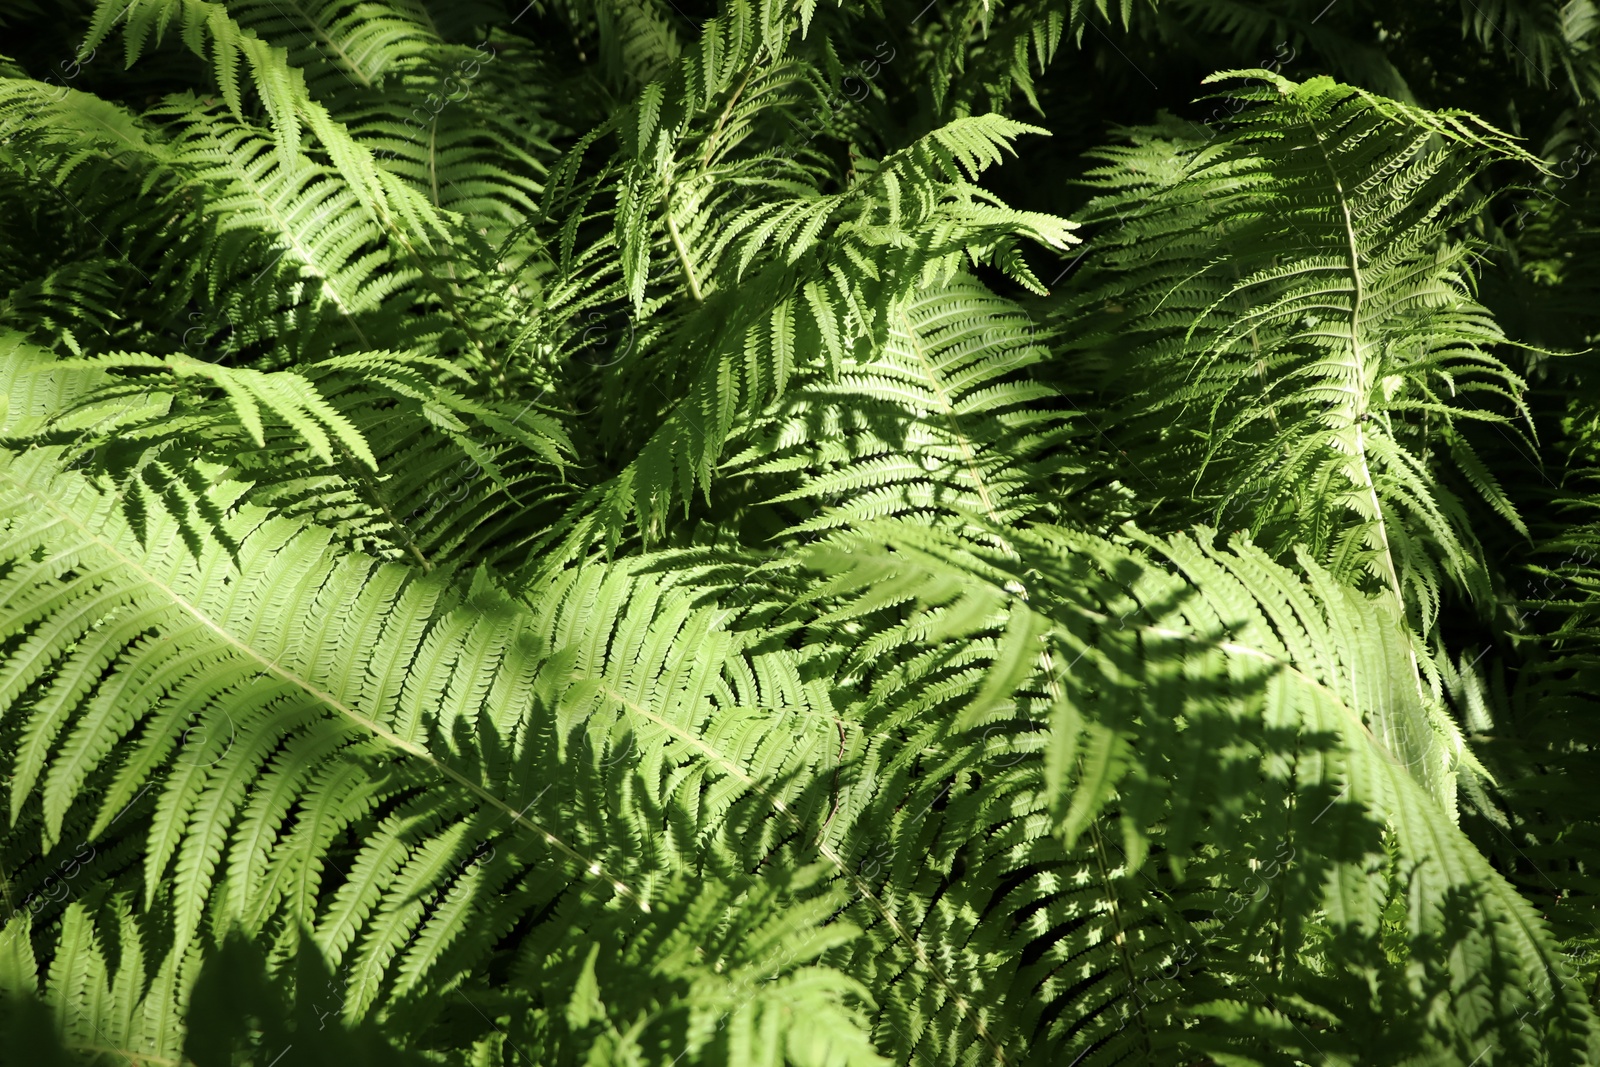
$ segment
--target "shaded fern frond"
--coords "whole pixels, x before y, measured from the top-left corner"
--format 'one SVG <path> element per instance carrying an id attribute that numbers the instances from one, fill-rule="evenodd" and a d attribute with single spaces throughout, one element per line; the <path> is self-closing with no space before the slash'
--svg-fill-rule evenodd
<path id="1" fill-rule="evenodd" d="M 796 391 L 748 450 L 728 461 L 728 467 L 754 477 L 780 477 L 793 471 L 805 484 L 774 499 L 779 502 L 808 499 L 827 509 L 788 528 L 791 536 L 894 516 L 925 523 L 979 514 L 995 529 L 1050 513 L 1055 505 L 1040 488 L 1067 478 L 1082 461 L 1065 449 L 1077 434 L 1065 401 L 1050 387 L 1026 375 L 1048 355 L 1030 320 L 1014 304 L 999 298 L 968 277 L 947 285 L 923 289 L 889 308 L 885 342 L 866 359 L 851 360 L 836 381 L 822 380 Z"/>
<path id="2" fill-rule="evenodd" d="M 1009 540 L 1021 559 L 979 554 L 939 533 L 883 523 L 809 552 L 810 564 L 836 575 L 829 589 L 878 604 L 892 599 L 929 606 L 917 643 L 994 632 L 993 674 L 1022 682 L 1013 704 L 1006 686 L 970 684 L 950 726 L 1021 736 L 1031 754 L 1001 762 L 1039 774 L 1054 837 L 1089 866 L 1080 878 L 1106 897 L 1092 910 L 1106 926 L 1093 957 L 1071 947 L 1079 924 L 1039 922 L 1029 959 L 1042 949 L 1075 980 L 1055 1055 L 1111 1063 L 1141 1047 L 1230 1052 L 1248 1062 L 1275 1062 L 1265 1043 L 1214 1021 L 1184 1031 L 1176 1021 L 1234 1018 L 1270 989 L 1317 1045 L 1357 1056 L 1432 1055 L 1468 1061 L 1487 1047 L 1516 1048 L 1518 1057 L 1580 1063 L 1596 1039 L 1588 1008 L 1534 911 L 1451 823 L 1457 776 L 1474 762 L 1434 692 L 1414 688 L 1403 623 L 1386 593 L 1370 598 L 1339 586 L 1309 559 L 1304 579 L 1250 546 L 1224 551 L 1186 537 L 1144 541 L 1172 570 L 1096 539 L 1042 528 Z M 1368 960 L 1387 1015 L 1430 1020 L 1411 1033 L 1374 1035 L 1339 1021 L 1361 1015 L 1369 987 L 1343 978 L 1351 959 Z M 1416 981 L 1379 947 L 1382 926 L 1398 910 L 1426 980 Z M 1202 763 L 1229 784 L 1225 793 L 1192 792 Z M 1442 959 L 1463 952 L 1479 963 L 1449 979 Z M 912 845 L 897 877 L 914 877 L 924 850 Z M 1536 1008 L 1552 1031 L 1515 1035 Z M 1397 855 L 1401 889 L 1375 874 L 1388 869 Z M 1260 923 L 1276 931 L 1264 955 Z M 992 893 L 994 883 L 977 879 L 969 891 Z M 1185 919 L 1157 918 L 1175 906 Z"/>

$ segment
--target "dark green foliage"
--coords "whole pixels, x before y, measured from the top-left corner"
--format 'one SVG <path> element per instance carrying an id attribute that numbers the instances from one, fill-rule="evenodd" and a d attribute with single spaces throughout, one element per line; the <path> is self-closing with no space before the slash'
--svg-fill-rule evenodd
<path id="1" fill-rule="evenodd" d="M 8 823 L 0 848 L 0 1064 L 370 1065 L 1582 1064 L 1600 1062 L 1596 693 L 1600 691 L 1600 397 L 1593 388 L 1598 19 L 1588 3 L 923 0 L 310 0 L 0 0 L 0 756 Z"/>

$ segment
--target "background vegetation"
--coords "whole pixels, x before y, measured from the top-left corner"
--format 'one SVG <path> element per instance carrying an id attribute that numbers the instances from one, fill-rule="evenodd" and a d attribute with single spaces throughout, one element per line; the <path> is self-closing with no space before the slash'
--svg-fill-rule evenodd
<path id="1" fill-rule="evenodd" d="M 1549 0 L 866 0 L 0 0 L 0 757 L 9 811 L 0 857 L 0 1062 L 23 1064 L 1403 1064 L 1600 1063 L 1596 913 L 1600 398 L 1595 381 L 1600 9 Z"/>

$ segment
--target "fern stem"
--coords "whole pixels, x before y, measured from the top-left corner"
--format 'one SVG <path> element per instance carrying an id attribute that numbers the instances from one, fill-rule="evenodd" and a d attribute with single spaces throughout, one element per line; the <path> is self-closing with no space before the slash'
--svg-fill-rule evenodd
<path id="1" fill-rule="evenodd" d="M 4 866 L 3 857 L 0 857 L 0 903 L 4 904 L 5 918 L 7 922 L 17 911 L 11 890 L 12 886 L 11 876 Z"/>
<path id="2" fill-rule="evenodd" d="M 186 1059 L 173 1059 L 136 1051 L 128 1048 L 71 1042 L 66 1042 L 63 1046 L 76 1052 L 93 1053 L 97 1059 L 101 1055 L 113 1055 L 122 1057 L 135 1067 L 146 1064 L 162 1067 L 191 1067 L 193 1061 Z"/>
<path id="3" fill-rule="evenodd" d="M 696 303 L 703 303 L 703 294 L 689 258 L 688 250 L 674 219 L 672 212 L 670 190 L 666 198 L 665 216 L 668 229 L 677 257 L 688 284 L 691 295 Z"/>
<path id="4" fill-rule="evenodd" d="M 717 143 L 732 111 L 754 72 L 760 64 L 758 60 L 750 65 L 722 111 L 708 140 L 707 146 L 701 162 L 701 172 L 705 171 L 709 166 Z"/>
<path id="5" fill-rule="evenodd" d="M 289 8 L 303 18 L 311 27 L 316 37 L 338 57 L 342 64 L 359 82 L 362 88 L 371 89 L 373 84 L 337 40 L 325 30 L 320 21 L 307 12 L 298 0 L 287 0 Z"/>
<path id="6" fill-rule="evenodd" d="M 1138 978 L 1128 954 L 1126 927 L 1120 907 L 1120 895 L 1111 889 L 1110 868 L 1103 839 L 1099 829 L 1099 817 L 1089 820 L 1089 830 L 1098 873 L 1102 887 L 1106 887 L 1109 910 L 1116 932 L 1114 940 L 1117 955 L 1126 979 L 1133 994 L 1142 1024 L 1139 1029 L 1144 1042 L 1147 1057 L 1154 1054 L 1149 1039 L 1149 1023 L 1144 1019 L 1143 999 L 1138 992 Z M 1081 756 L 1079 762 L 1079 774 L 1083 773 Z"/>
<path id="7" fill-rule="evenodd" d="M 931 388 L 940 407 L 941 414 L 949 425 L 961 451 L 966 467 L 990 521 L 998 527 L 1004 525 L 997 513 L 985 480 L 976 462 L 976 456 L 964 431 L 954 406 L 947 395 L 931 362 L 928 358 L 909 316 L 902 307 L 900 317 L 909 339 L 913 353 L 924 370 Z"/>
<path id="8" fill-rule="evenodd" d="M 441 207 L 438 179 L 437 156 L 437 139 L 438 117 L 436 114 L 429 124 L 428 167 L 431 196 L 432 201 L 435 207 Z"/>
<path id="9" fill-rule="evenodd" d="M 347 467 L 348 474 L 355 482 L 370 505 L 379 509 L 395 531 L 403 540 L 402 546 L 418 563 L 425 573 L 431 573 L 434 567 L 416 543 L 408 527 L 395 515 L 375 483 L 362 472 L 359 465 L 341 443 L 339 449 L 347 462 L 340 464 Z"/>

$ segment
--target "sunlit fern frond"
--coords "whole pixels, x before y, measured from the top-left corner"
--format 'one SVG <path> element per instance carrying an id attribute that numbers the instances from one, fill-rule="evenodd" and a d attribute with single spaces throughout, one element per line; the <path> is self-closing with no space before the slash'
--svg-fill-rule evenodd
<path id="1" fill-rule="evenodd" d="M 1297 85 L 1267 71 L 1255 71 L 1234 131 L 1213 142 L 1142 136 L 1134 147 L 1109 150 L 1093 181 L 1108 191 L 1089 210 L 1106 227 L 1103 262 L 1084 276 L 1073 303 L 1075 347 L 1104 352 L 1112 389 L 1129 396 L 1134 426 L 1124 445 L 1147 467 L 1174 473 L 1189 483 L 1171 492 L 1211 504 L 1214 518 L 1247 507 L 1252 534 L 1276 551 L 1307 543 L 1343 577 L 1361 575 L 1400 594 L 1424 631 L 1432 626 L 1445 577 L 1481 603 L 1489 598 L 1480 550 L 1458 496 L 1439 471 L 1446 460 L 1513 527 L 1521 522 L 1462 431 L 1470 422 L 1507 424 L 1524 414 L 1521 379 L 1496 354 L 1506 337 L 1472 294 L 1472 252 L 1453 232 L 1477 207 L 1466 189 L 1472 175 L 1495 158 L 1525 158 L 1502 134 L 1458 114 L 1426 112 L 1318 79 Z M 1179 472 L 1167 457 L 1183 456 Z"/>

